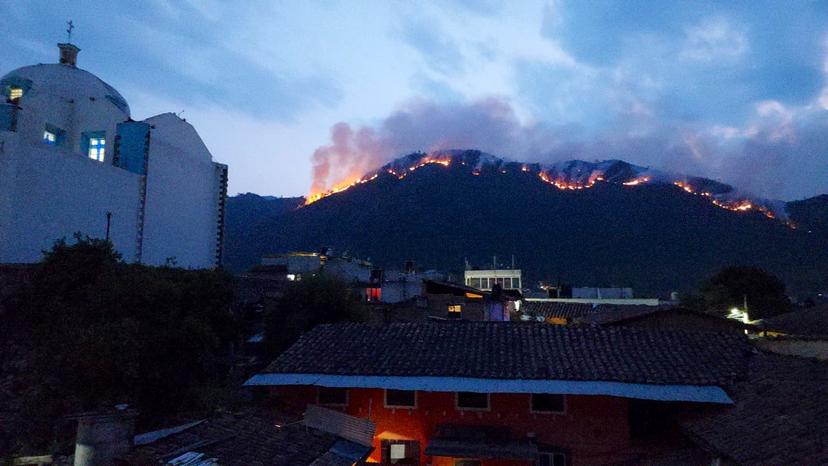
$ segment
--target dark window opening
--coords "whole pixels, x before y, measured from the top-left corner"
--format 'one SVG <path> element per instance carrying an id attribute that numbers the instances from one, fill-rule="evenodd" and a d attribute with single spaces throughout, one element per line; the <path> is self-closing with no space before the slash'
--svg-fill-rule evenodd
<path id="1" fill-rule="evenodd" d="M 389 389 L 385 391 L 385 403 L 386 407 L 399 407 L 412 408 L 416 407 L 416 391 L 410 390 L 395 390 Z"/>
<path id="2" fill-rule="evenodd" d="M 559 452 L 540 452 L 538 456 L 537 466 L 566 466 L 566 454 Z"/>
<path id="3" fill-rule="evenodd" d="M 531 410 L 534 412 L 540 412 L 561 413 L 565 411 L 565 399 L 564 395 L 556 394 L 531 394 Z"/>
<path id="4" fill-rule="evenodd" d="M 485 393 L 463 392 L 457 392 L 457 407 L 461 409 L 489 409 L 489 396 Z"/>

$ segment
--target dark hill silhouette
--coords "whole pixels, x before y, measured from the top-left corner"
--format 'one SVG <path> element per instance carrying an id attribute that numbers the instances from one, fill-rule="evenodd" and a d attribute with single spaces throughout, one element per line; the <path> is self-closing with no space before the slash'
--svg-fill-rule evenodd
<path id="1" fill-rule="evenodd" d="M 828 248 L 824 237 L 797 230 L 755 211 L 735 212 L 715 206 L 706 197 L 689 194 L 673 184 L 659 183 L 625 186 L 621 183 L 599 182 L 589 189 L 561 191 L 530 172 L 483 167 L 477 176 L 467 166 L 453 163 L 450 167 L 435 164 L 425 165 L 401 178 L 382 172 L 373 180 L 306 206 L 261 220 L 251 219 L 235 232 L 228 231 L 227 267 L 239 271 L 257 263 L 262 254 L 295 250 L 315 250 L 324 245 L 372 260 L 380 266 L 397 267 L 410 258 L 425 266 L 453 270 L 462 269 L 464 257 L 477 264 L 490 263 L 493 255 L 510 257 L 513 253 L 529 284 L 539 280 L 558 280 L 584 286 L 615 285 L 633 286 L 639 293 L 661 293 L 695 287 L 700 281 L 725 265 L 757 265 L 782 278 L 794 293 L 828 289 Z"/>

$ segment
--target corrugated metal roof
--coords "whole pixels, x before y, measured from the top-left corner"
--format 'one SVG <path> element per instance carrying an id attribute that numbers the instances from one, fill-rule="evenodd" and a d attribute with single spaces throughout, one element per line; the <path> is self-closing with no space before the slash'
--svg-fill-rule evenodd
<path id="1" fill-rule="evenodd" d="M 459 377 L 405 377 L 383 376 L 350 376 L 315 374 L 259 374 L 247 381 L 245 385 L 255 386 L 311 385 L 336 388 L 376 388 L 441 392 L 512 393 L 539 393 L 581 395 L 599 395 L 665 401 L 680 401 L 728 404 L 733 402 L 722 388 L 712 385 L 678 385 L 583 381 L 498 379 L 463 378 Z"/>

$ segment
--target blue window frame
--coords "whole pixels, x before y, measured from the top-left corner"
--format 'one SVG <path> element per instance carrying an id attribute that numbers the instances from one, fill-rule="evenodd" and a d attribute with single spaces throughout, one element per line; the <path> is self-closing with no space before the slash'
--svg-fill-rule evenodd
<path id="1" fill-rule="evenodd" d="M 104 131 L 99 131 L 97 132 L 89 132 L 83 133 L 83 139 L 82 150 L 89 158 L 104 163 L 106 151 L 106 137 Z"/>

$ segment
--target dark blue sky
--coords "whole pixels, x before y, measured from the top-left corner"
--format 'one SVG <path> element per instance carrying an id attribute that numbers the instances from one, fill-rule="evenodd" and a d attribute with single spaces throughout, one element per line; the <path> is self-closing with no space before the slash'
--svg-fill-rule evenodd
<path id="1" fill-rule="evenodd" d="M 729 2 L 562 1 L 514 2 L 457 0 L 447 2 L 371 1 L 233 2 L 152 0 L 142 2 L 2 0 L 0 73 L 31 63 L 56 61 L 56 42 L 65 40 L 65 21 L 71 18 L 77 26 L 72 40 L 82 48 L 78 63 L 119 89 L 129 102 L 136 119 L 167 111 L 179 112 L 196 126 L 216 159 L 231 165 L 231 191 L 283 195 L 305 194 L 311 182 L 312 155 L 334 167 L 322 184 L 329 184 L 409 151 L 456 147 L 478 148 L 509 158 L 534 161 L 619 158 L 640 164 L 717 178 L 760 195 L 790 199 L 828 192 L 828 2 Z M 338 124 L 337 139 L 331 140 L 331 129 Z"/>

